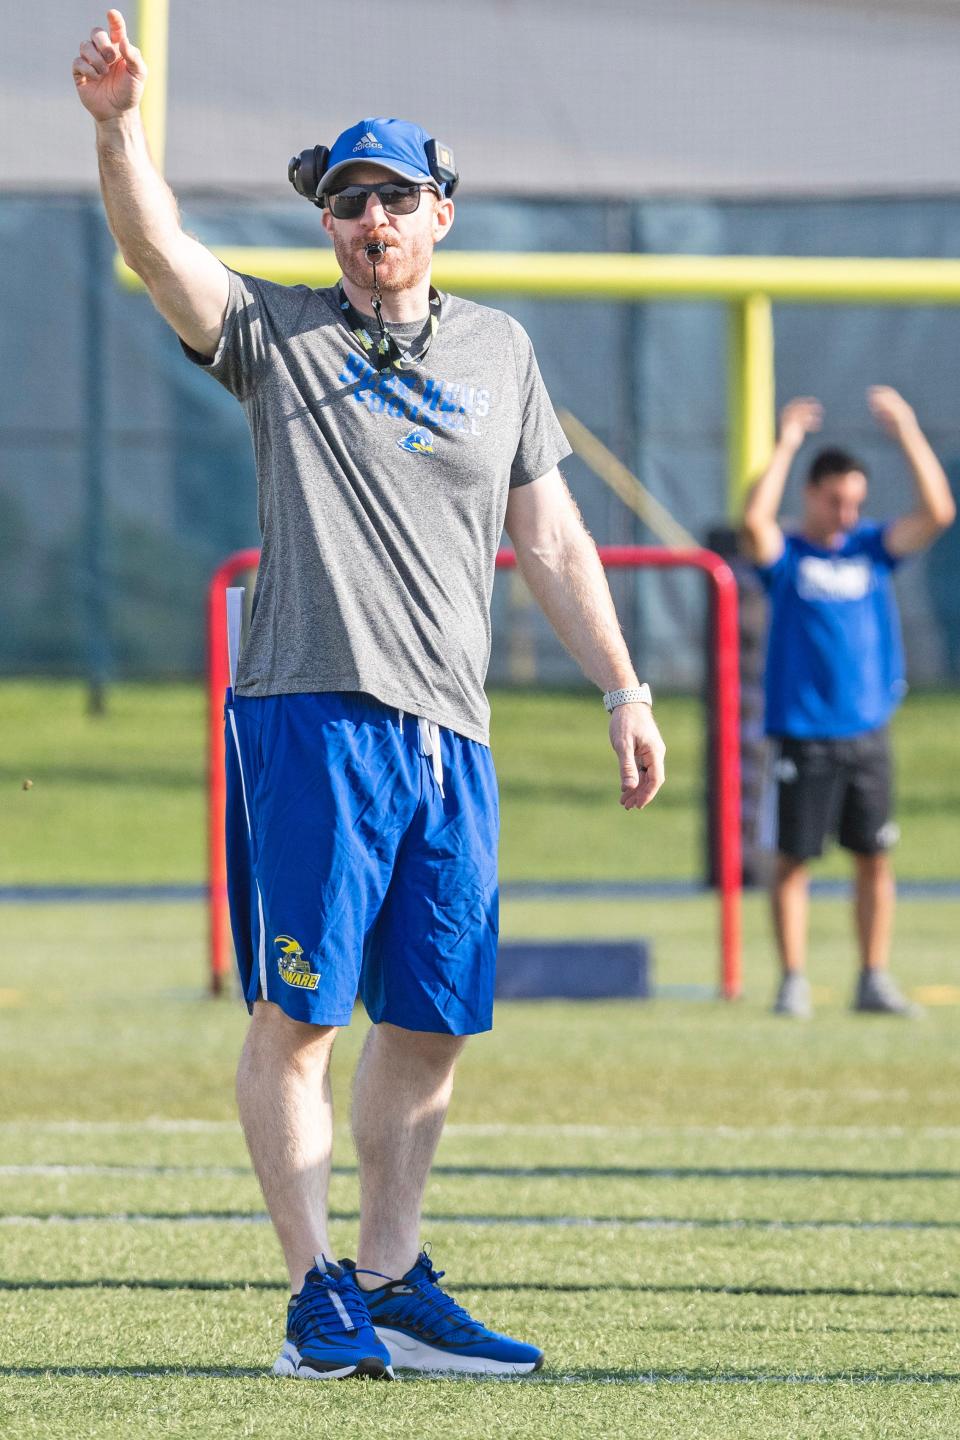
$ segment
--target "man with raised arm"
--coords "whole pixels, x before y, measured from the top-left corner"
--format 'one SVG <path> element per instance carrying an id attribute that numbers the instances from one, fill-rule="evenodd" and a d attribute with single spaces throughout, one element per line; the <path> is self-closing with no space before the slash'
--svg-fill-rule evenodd
<path id="1" fill-rule="evenodd" d="M 829 834 L 854 855 L 856 922 L 861 969 L 852 1005 L 858 1012 L 915 1013 L 888 972 L 895 892 L 888 852 L 897 835 L 892 806 L 892 775 L 888 722 L 905 691 L 904 664 L 892 574 L 901 559 L 926 549 L 954 519 L 955 509 L 946 476 L 907 402 L 891 387 L 873 386 L 867 393 L 869 407 L 882 428 L 900 445 L 913 476 L 917 496 L 913 510 L 883 525 L 859 519 L 869 486 L 864 465 L 842 450 L 824 449 L 813 458 L 803 493 L 803 514 L 798 529 L 784 533 L 777 518 L 790 468 L 807 435 L 820 429 L 822 409 L 813 398 L 794 399 L 782 412 L 779 437 L 771 462 L 748 496 L 742 526 L 745 545 L 771 600 L 766 677 L 766 732 L 775 740 L 779 835 L 772 890 L 773 917 L 782 975 L 773 1010 L 788 1017 L 808 1018 L 813 1010 L 805 971 L 809 861 L 821 854 Z"/>
<path id="2" fill-rule="evenodd" d="M 485 1328 L 446 1294 L 419 1237 L 423 1195 L 465 1037 L 490 1028 L 497 925 L 498 808 L 485 694 L 495 553 L 505 525 L 527 582 L 564 643 L 604 695 L 625 809 L 643 809 L 664 782 L 664 746 L 624 644 L 597 553 L 556 466 L 569 451 L 545 391 L 527 334 L 506 314 L 437 292 L 429 283 L 433 249 L 453 224 L 453 155 L 409 122 L 366 118 L 325 150 L 305 151 L 290 173 L 299 192 L 318 205 L 343 275 L 329 290 L 281 286 L 231 272 L 181 228 L 174 197 L 151 163 L 137 108 L 148 76 L 116 9 L 73 61 L 78 96 L 94 118 L 104 203 L 115 239 L 188 354 L 244 404 L 256 453 L 262 550 L 250 627 L 228 703 L 228 851 L 232 923 L 251 1021 L 238 1072 L 238 1102 L 246 1140 L 289 1270 L 292 1294 L 277 1374 L 313 1378 L 392 1375 L 392 1364 L 428 1371 L 523 1374 L 541 1366 L 540 1350 Z M 327 1067 L 338 1026 L 348 1024 L 358 993 L 372 1022 L 354 1082 L 353 1128 L 360 1170 L 361 1213 L 358 1260 L 334 1262 L 326 1225 L 333 1118 Z"/>

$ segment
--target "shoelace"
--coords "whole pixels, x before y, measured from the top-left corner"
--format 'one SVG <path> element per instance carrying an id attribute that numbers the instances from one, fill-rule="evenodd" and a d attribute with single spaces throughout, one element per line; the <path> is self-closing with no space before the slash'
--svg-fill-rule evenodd
<path id="1" fill-rule="evenodd" d="M 408 1293 L 398 1297 L 408 1302 L 411 1322 L 415 1324 L 426 1321 L 441 1319 L 452 1324 L 453 1328 L 470 1329 L 480 1332 L 486 1328 L 438 1286 L 445 1272 L 436 1272 L 428 1262 L 423 1266 L 425 1273 L 422 1277 L 409 1286 Z"/>
<path id="2" fill-rule="evenodd" d="M 346 1285 L 341 1289 L 332 1276 L 326 1274 L 312 1277 L 306 1282 L 295 1307 L 295 1324 L 298 1331 L 310 1328 L 314 1323 L 323 1332 L 351 1329 L 357 1331 L 370 1323 L 365 1303 L 362 1297 L 352 1285 Z"/>

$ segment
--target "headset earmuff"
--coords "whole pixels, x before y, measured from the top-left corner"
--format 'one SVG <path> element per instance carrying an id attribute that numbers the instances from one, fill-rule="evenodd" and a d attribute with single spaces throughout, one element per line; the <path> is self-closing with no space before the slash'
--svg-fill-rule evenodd
<path id="1" fill-rule="evenodd" d="M 431 174 L 440 186 L 444 198 L 451 198 L 460 182 L 452 149 L 435 139 L 428 139 L 424 148 Z"/>
<path id="2" fill-rule="evenodd" d="M 318 197 L 317 189 L 328 166 L 330 152 L 328 146 L 318 145 L 291 158 L 288 167 L 288 179 L 298 193 L 322 209 L 325 202 Z"/>

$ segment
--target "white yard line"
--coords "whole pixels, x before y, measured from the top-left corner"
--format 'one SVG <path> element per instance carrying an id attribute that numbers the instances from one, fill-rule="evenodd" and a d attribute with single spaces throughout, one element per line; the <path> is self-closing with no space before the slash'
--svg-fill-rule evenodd
<path id="1" fill-rule="evenodd" d="M 444 1135 L 448 1137 L 542 1137 L 712 1138 L 737 1140 L 747 1138 L 776 1139 L 874 1139 L 915 1137 L 929 1139 L 960 1139 L 960 1125 L 937 1126 L 925 1125 L 760 1125 L 754 1126 L 712 1125 L 608 1125 L 588 1123 L 454 1122 L 445 1126 Z M 28 1120 L 0 1122 L 0 1134 L 121 1134 L 158 1133 L 180 1134 L 203 1133 L 240 1135 L 239 1122 L 195 1119 L 164 1119 L 157 1117 L 134 1121 L 61 1120 L 48 1121 Z M 341 1133 L 346 1133 L 346 1127 L 338 1127 Z"/>
<path id="2" fill-rule="evenodd" d="M 77 1120 L 25 1120 L 0 1122 L 0 1134 L 12 1132 L 61 1133 L 115 1133 L 122 1134 L 146 1131 L 156 1133 L 240 1133 L 239 1121 L 219 1121 L 196 1119 L 167 1119 L 160 1117 L 148 1117 L 140 1120 L 122 1121 Z"/>
<path id="3" fill-rule="evenodd" d="M 251 1166 L 152 1165 L 147 1164 L 117 1165 L 86 1164 L 0 1164 L 0 1177 L 24 1177 L 31 1176 L 57 1178 L 81 1176 L 95 1176 L 112 1178 L 147 1179 L 170 1177 L 185 1178 L 235 1178 L 239 1176 L 254 1177 Z"/>
<path id="4" fill-rule="evenodd" d="M 911 1136 L 936 1139 L 960 1138 L 960 1126 L 935 1126 L 869 1125 L 865 1126 L 779 1125 L 773 1126 L 675 1125 L 528 1124 L 504 1122 L 470 1124 L 450 1123 L 444 1129 L 444 1136 L 559 1136 L 604 1138 L 610 1136 L 669 1138 L 674 1137 L 713 1138 L 737 1140 L 745 1138 L 878 1139 Z"/>
<path id="5" fill-rule="evenodd" d="M 524 1384 L 553 1385 L 668 1385 L 706 1386 L 757 1385 L 955 1385 L 960 1383 L 960 1374 L 885 1374 L 881 1372 L 821 1375 L 783 1374 L 725 1374 L 703 1375 L 679 1372 L 645 1373 L 603 1377 L 570 1375 L 556 1376 L 548 1374 L 525 1379 Z"/>
<path id="6" fill-rule="evenodd" d="M 746 1230 L 787 1232 L 836 1230 L 855 1231 L 951 1231 L 960 1229 L 960 1221 L 864 1220 L 802 1220 L 715 1218 L 636 1217 L 546 1215 L 540 1216 L 466 1214 L 462 1215 L 429 1215 L 424 1217 L 425 1224 L 487 1227 L 546 1228 L 602 1228 L 658 1231 L 675 1230 L 704 1230 L 727 1231 Z M 162 1214 L 135 1212 L 29 1215 L 8 1214 L 0 1216 L 0 1226 L 73 1224 L 174 1224 L 264 1225 L 270 1223 L 266 1212 L 193 1212 Z M 343 1222 L 357 1220 L 357 1214 L 332 1212 L 331 1219 Z"/>

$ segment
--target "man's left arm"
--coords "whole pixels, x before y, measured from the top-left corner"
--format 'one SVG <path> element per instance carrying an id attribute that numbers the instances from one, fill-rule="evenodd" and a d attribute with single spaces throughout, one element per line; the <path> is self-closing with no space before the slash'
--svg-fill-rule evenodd
<path id="1" fill-rule="evenodd" d="M 620 629 L 606 577 L 595 545 L 557 468 L 537 480 L 511 489 L 504 526 L 513 544 L 521 574 L 557 634 L 587 676 L 605 692 L 636 687 L 639 683 Z M 663 784 L 665 747 L 649 705 L 641 701 L 616 706 L 610 717 L 610 741 L 619 761 L 621 781 L 620 803 L 628 809 L 645 807 Z"/>
<path id="2" fill-rule="evenodd" d="M 956 508 L 944 470 L 920 427 L 912 408 L 892 387 L 874 386 L 868 393 L 868 401 L 872 412 L 886 432 L 900 444 L 914 477 L 917 495 L 914 509 L 891 522 L 884 532 L 883 543 L 889 554 L 899 558 L 925 549 L 955 520 Z"/>

